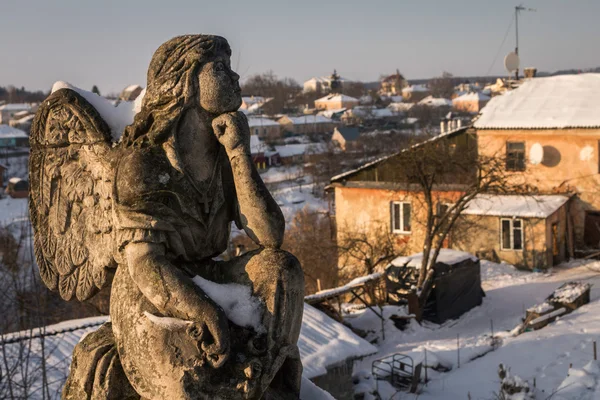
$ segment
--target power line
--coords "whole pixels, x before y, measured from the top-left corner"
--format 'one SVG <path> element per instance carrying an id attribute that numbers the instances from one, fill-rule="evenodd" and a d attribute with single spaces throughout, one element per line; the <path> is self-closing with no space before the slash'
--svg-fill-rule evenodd
<path id="1" fill-rule="evenodd" d="M 515 16 L 513 15 L 511 19 L 510 23 L 506 31 L 503 39 L 493 60 L 486 74 L 487 77 L 490 73 L 495 64 L 500 53 L 510 31 L 515 20 Z"/>

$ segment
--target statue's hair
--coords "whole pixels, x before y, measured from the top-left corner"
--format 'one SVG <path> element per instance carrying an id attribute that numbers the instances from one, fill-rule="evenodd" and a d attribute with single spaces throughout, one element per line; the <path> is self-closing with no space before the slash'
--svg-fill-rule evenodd
<path id="1" fill-rule="evenodd" d="M 123 137 L 124 145 L 129 146 L 145 146 L 159 144 L 167 140 L 177 122 L 185 109 L 189 107 L 199 98 L 198 75 L 200 66 L 213 58 L 220 52 L 224 52 L 230 56 L 231 52 L 228 42 L 224 37 L 210 35 L 186 35 L 176 37 L 162 44 L 153 55 L 148 71 L 146 93 L 143 100 L 141 111 L 135 116 L 134 123 L 126 128 Z"/>

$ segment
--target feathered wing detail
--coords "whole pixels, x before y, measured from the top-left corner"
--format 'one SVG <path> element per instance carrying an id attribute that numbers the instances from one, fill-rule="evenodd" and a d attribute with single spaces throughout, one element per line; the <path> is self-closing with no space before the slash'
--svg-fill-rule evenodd
<path id="1" fill-rule="evenodd" d="M 81 301 L 89 299 L 110 282 L 108 270 L 117 266 L 114 258 L 115 244 L 112 219 L 112 202 L 114 171 L 112 142 L 109 127 L 92 105 L 76 92 L 70 89 L 62 89 L 53 93 L 43 102 L 34 119 L 30 136 L 31 150 L 29 167 L 30 183 L 30 217 L 34 230 L 35 253 L 42 281 L 52 290 L 58 290 L 63 299 L 70 300 L 75 296 Z"/>

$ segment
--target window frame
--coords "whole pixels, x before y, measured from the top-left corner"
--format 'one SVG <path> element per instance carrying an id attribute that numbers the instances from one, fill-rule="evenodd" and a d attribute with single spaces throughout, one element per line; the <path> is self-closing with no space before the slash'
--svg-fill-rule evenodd
<path id="1" fill-rule="evenodd" d="M 516 172 L 524 172 L 526 169 L 526 141 L 506 141 L 506 164 L 505 166 L 507 171 Z M 517 158 L 511 158 L 509 148 L 513 144 L 522 144 L 523 146 L 522 155 L 523 153 L 522 162 L 521 166 Z"/>
<path id="2" fill-rule="evenodd" d="M 391 229 L 392 233 L 399 234 L 411 234 L 412 230 L 412 207 L 411 202 L 403 201 L 392 201 L 390 209 L 391 223 Z M 405 230 L 405 222 L 404 217 L 405 213 L 404 210 L 405 206 L 410 207 L 409 222 L 409 230 Z M 395 223 L 396 215 L 395 206 L 399 204 L 399 217 L 400 229 L 396 229 Z"/>
<path id="3" fill-rule="evenodd" d="M 516 218 L 500 218 L 499 238 L 501 251 L 523 251 L 524 245 L 524 219 L 520 218 Z M 506 220 L 509 224 L 509 247 L 504 247 L 504 237 L 503 224 Z M 520 248 L 515 249 L 515 229 L 520 231 Z M 520 227 L 515 228 L 514 224 L 516 221 L 520 221 Z"/>

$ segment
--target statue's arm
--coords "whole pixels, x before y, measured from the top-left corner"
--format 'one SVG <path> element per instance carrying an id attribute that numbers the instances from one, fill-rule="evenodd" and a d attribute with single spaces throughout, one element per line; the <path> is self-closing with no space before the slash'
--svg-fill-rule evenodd
<path id="1" fill-rule="evenodd" d="M 224 146 L 231 164 L 239 208 L 240 220 L 245 231 L 252 240 L 261 246 L 279 248 L 284 240 L 285 222 L 282 212 L 263 182 L 255 167 L 251 157 L 249 142 L 250 131 L 245 116 L 239 112 L 222 115 L 214 120 L 213 125 L 216 134 L 220 142 Z"/>
<path id="2" fill-rule="evenodd" d="M 215 343 L 203 349 L 210 354 L 227 354 L 229 347 L 229 330 L 227 317 L 221 308 L 216 304 L 180 270 L 173 265 L 165 256 L 165 249 L 162 244 L 138 242 L 127 244 L 125 249 L 128 268 L 131 276 L 144 296 L 162 313 L 169 316 L 199 323 L 202 330 L 205 326 L 212 336 Z"/>

